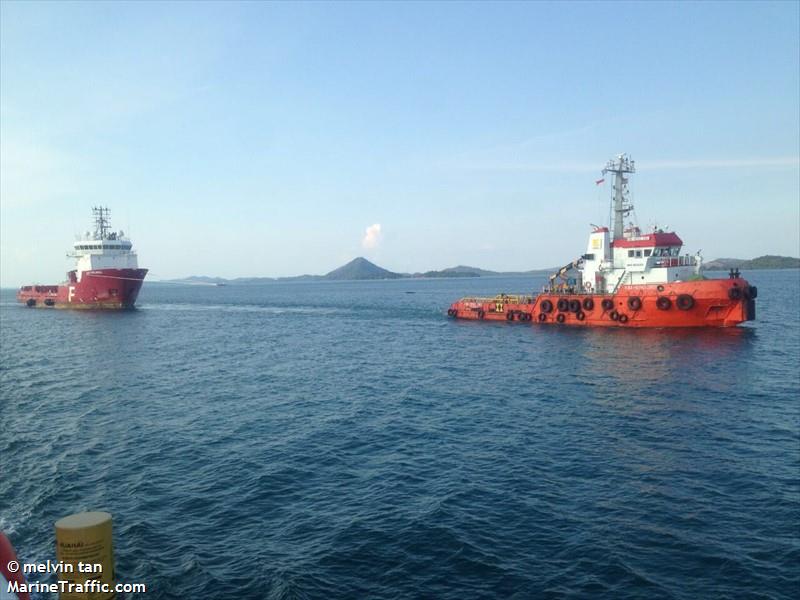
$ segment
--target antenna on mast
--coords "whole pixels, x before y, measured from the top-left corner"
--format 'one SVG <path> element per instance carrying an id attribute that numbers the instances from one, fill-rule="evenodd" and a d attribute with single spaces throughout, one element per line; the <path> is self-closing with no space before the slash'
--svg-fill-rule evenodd
<path id="1" fill-rule="evenodd" d="M 620 154 L 615 159 L 609 160 L 602 172 L 603 176 L 607 173 L 614 173 L 613 189 L 614 193 L 613 202 L 613 211 L 614 215 L 613 224 L 613 241 L 623 237 L 624 225 L 624 218 L 634 209 L 629 199 L 628 180 L 624 175 L 635 173 L 635 163 L 626 154 Z"/>
<path id="2" fill-rule="evenodd" d="M 93 207 L 92 209 L 95 221 L 95 233 L 96 239 L 108 239 L 108 232 L 110 228 L 109 219 L 109 214 L 110 212 L 108 208 L 100 206 L 101 207 Z"/>

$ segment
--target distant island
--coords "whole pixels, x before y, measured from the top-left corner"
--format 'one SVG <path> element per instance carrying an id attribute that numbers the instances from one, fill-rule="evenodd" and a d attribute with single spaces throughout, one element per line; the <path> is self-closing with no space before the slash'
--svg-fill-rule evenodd
<path id="1" fill-rule="evenodd" d="M 737 268 L 741 270 L 772 269 L 787 269 L 800 268 L 800 258 L 771 255 L 765 255 L 750 260 L 727 258 L 720 258 L 703 264 L 703 270 L 713 271 L 722 270 L 728 270 L 732 268 Z"/>
<path id="2" fill-rule="evenodd" d="M 493 271 L 461 265 L 440 270 L 412 273 L 401 273 L 393 272 L 381 267 L 362 257 L 358 257 L 344 265 L 324 275 L 304 275 L 289 277 L 244 277 L 232 279 L 204 276 L 194 276 L 170 281 L 176 283 L 189 283 L 215 285 L 244 284 L 254 284 L 278 281 L 348 281 L 441 278 L 456 278 L 528 276 L 548 274 L 554 272 L 556 268 L 506 272 Z M 736 268 L 743 270 L 766 269 L 785 269 L 800 268 L 800 258 L 766 255 L 749 260 L 726 258 L 716 259 L 703 264 L 703 270 L 712 271 L 721 271 Z"/>

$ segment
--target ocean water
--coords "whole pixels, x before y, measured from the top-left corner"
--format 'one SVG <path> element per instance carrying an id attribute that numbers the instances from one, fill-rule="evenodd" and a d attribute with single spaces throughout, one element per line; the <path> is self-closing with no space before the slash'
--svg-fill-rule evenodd
<path id="1" fill-rule="evenodd" d="M 118 580 L 147 583 L 146 599 L 603 597 L 612 598 L 796 598 L 800 584 L 800 279 L 798 270 L 745 273 L 759 288 L 758 321 L 730 330 L 584 330 L 525 324 L 454 322 L 443 313 L 460 295 L 537 290 L 543 281 L 523 278 L 272 284 L 222 287 L 145 284 L 136 312 L 112 313 L 30 310 L 15 306 L 12 291 L 3 289 L 0 310 L 0 529 L 7 531 L 24 562 L 54 559 L 53 522 L 81 510 L 107 510 L 113 513 Z"/>

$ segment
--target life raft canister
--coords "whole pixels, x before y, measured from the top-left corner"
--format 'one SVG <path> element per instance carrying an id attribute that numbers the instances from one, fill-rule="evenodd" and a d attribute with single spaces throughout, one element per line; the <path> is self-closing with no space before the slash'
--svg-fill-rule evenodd
<path id="1" fill-rule="evenodd" d="M 687 294 L 680 294 L 676 299 L 676 304 L 679 309 L 684 311 L 689 310 L 693 307 L 695 303 L 694 299 L 691 295 Z"/>
<path id="2" fill-rule="evenodd" d="M 1 531 L 0 533 L 0 597 L 4 600 L 7 598 L 15 600 L 30 600 L 30 596 L 28 592 L 17 592 L 11 593 L 9 590 L 9 585 L 12 581 L 21 586 L 25 583 L 25 579 L 22 573 L 22 567 L 10 541 Z M 18 567 L 14 572 L 9 567 L 9 563 L 16 563 Z"/>

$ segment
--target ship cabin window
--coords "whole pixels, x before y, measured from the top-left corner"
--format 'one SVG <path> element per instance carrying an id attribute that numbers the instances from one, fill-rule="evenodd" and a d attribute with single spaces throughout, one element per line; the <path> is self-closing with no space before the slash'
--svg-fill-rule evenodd
<path id="1" fill-rule="evenodd" d="M 651 249 L 645 249 L 644 251 L 644 255 L 645 257 L 649 257 L 651 255 L 652 251 Z"/>
<path id="2" fill-rule="evenodd" d="M 641 258 L 642 256 L 642 251 L 637 249 L 635 254 L 637 258 Z"/>
<path id="3" fill-rule="evenodd" d="M 629 250 L 628 253 L 628 257 L 634 257 L 634 250 Z"/>

